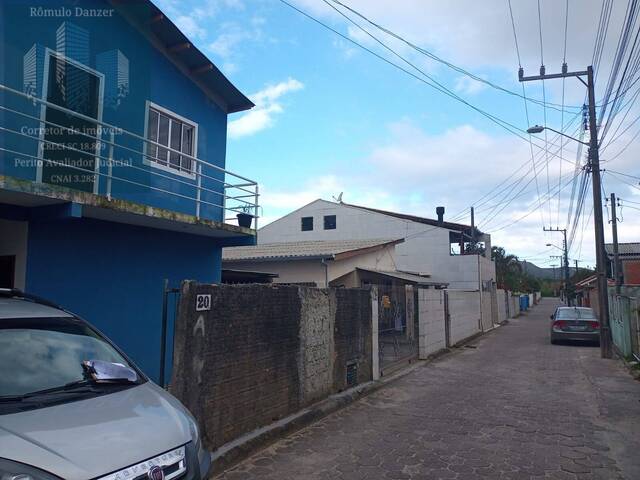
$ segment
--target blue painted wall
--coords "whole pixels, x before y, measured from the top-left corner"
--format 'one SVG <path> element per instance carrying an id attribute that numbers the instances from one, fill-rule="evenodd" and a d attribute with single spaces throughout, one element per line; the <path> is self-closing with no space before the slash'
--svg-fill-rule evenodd
<path id="1" fill-rule="evenodd" d="M 0 30 L 0 58 L 3 64 L 0 70 L 0 82 L 14 89 L 38 95 L 42 93 L 44 49 L 60 49 L 60 27 L 67 22 L 66 30 L 76 29 L 87 34 L 81 45 L 63 47 L 65 54 L 105 74 L 105 96 L 102 121 L 142 136 L 144 135 L 146 102 L 150 101 L 198 124 L 197 157 L 219 167 L 225 167 L 227 115 L 188 77 L 184 74 L 162 53 L 156 49 L 138 29 L 123 18 L 116 8 L 110 17 L 77 16 L 74 12 L 79 2 L 72 0 L 52 0 L 34 3 L 15 0 L 4 0 L 0 5 L 0 20 Z M 195 198 L 194 180 L 145 165 L 142 154 L 127 149 L 143 151 L 143 142 L 129 135 L 116 133 L 115 141 L 124 148 L 115 148 L 114 158 L 125 162 L 126 166 L 114 167 L 114 174 L 144 186 L 114 180 L 112 184 L 114 197 L 195 215 L 196 203 L 181 196 Z M 37 156 L 37 140 L 2 132 L 0 146 L 27 154 L 22 157 L 0 150 L 0 173 L 35 180 L 35 165 L 15 162 L 15 157 L 30 161 L 29 155 Z M 203 174 L 213 179 L 203 179 L 203 187 L 214 192 L 204 192 L 202 196 L 201 217 L 216 220 L 223 218 L 221 209 L 206 203 L 222 205 L 221 184 L 222 174 L 214 168 L 204 167 Z M 4 111 L 0 115 L 0 125 L 14 130 L 37 129 L 38 121 Z M 0 102 L 11 108 L 39 118 L 41 108 L 25 99 L 0 93 Z M 69 16 L 34 16 L 31 9 L 35 7 L 57 11 L 64 8 L 73 13 Z M 81 4 L 84 9 L 113 9 L 111 4 L 103 0 L 84 0 Z M 126 85 L 121 85 L 121 95 L 114 98 L 118 76 L 128 71 Z M 101 177 L 99 193 L 105 194 L 106 180 Z M 108 144 L 103 144 L 100 155 L 107 158 Z M 32 77 L 36 79 L 35 85 L 27 85 Z M 166 192 L 150 190 L 147 185 Z M 25 130 L 37 138 L 37 132 Z M 104 134 L 101 139 L 108 140 L 108 135 Z M 106 165 L 100 171 L 106 174 Z M 144 8 L 139 5 L 130 8 Z"/>
<path id="2" fill-rule="evenodd" d="M 194 279 L 204 282 L 219 282 L 221 269 L 221 249 L 214 239 L 186 234 L 81 218 L 64 220 L 29 222 L 26 290 L 60 304 L 94 324 L 118 345 L 154 380 L 158 380 L 163 279 L 168 278 L 170 286 L 178 287 L 183 279 Z M 172 349 L 169 340 L 167 353 L 169 365 Z"/>

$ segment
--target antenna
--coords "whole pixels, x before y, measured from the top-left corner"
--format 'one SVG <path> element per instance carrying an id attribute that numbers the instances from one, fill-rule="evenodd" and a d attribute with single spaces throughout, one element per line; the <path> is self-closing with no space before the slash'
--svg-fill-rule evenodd
<path id="1" fill-rule="evenodd" d="M 342 197 L 344 192 L 339 192 L 341 193 L 337 196 L 339 197 L 332 196 L 332 197 L 335 201 L 339 203 L 343 203 Z"/>

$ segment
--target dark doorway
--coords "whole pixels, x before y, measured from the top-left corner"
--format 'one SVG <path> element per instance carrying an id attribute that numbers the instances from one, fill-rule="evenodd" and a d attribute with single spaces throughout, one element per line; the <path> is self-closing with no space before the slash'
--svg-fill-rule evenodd
<path id="1" fill-rule="evenodd" d="M 8 255 L 4 256 L 0 256 L 0 288 L 14 288 L 15 268 L 15 262 L 16 258 L 15 255 Z"/>

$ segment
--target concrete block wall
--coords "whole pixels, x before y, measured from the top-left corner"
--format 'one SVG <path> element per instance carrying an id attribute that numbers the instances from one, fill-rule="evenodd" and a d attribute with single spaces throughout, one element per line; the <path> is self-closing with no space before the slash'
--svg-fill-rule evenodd
<path id="1" fill-rule="evenodd" d="M 333 385 L 331 394 L 348 388 L 346 371 L 348 366 L 355 363 L 357 370 L 355 384 L 363 383 L 372 379 L 372 358 L 373 354 L 371 338 L 372 334 L 372 305 L 370 291 L 361 289 L 335 289 L 330 291 L 335 298 L 334 305 L 331 309 L 331 313 L 334 317 L 334 329 L 327 332 L 330 338 L 333 334 L 333 349 L 334 353 L 333 366 Z M 304 403 L 311 403 L 307 397 Z"/>
<path id="2" fill-rule="evenodd" d="M 482 291 L 481 299 L 482 317 L 482 330 L 487 331 L 493 328 L 494 322 L 492 304 L 492 300 L 493 290 Z"/>
<path id="3" fill-rule="evenodd" d="M 509 292 L 502 289 L 497 289 L 497 302 L 498 320 L 498 324 L 503 322 L 508 319 L 507 307 L 507 303 Z"/>
<path id="4" fill-rule="evenodd" d="M 319 289 L 295 286 L 269 285 L 215 285 L 183 282 L 179 310 L 175 325 L 173 374 L 170 389 L 198 419 L 203 440 L 207 448 L 212 450 L 242 435 L 293 413 L 318 400 L 347 387 L 347 364 L 351 369 L 354 384 L 372 380 L 372 312 L 371 292 L 359 289 Z M 210 310 L 196 310 L 196 295 L 211 295 Z"/>
<path id="5" fill-rule="evenodd" d="M 511 318 L 515 318 L 519 316 L 520 312 L 520 303 L 519 296 L 518 294 L 510 293 L 509 297 L 510 305 L 510 312 Z"/>
<path id="6" fill-rule="evenodd" d="M 451 290 L 447 291 L 450 322 L 450 344 L 453 345 L 480 332 L 481 332 L 480 319 L 480 292 L 476 291 L 466 291 Z"/>
<path id="7" fill-rule="evenodd" d="M 445 291 L 432 289 L 418 289 L 418 297 L 419 341 L 419 359 L 425 359 L 437 352 L 446 348 L 445 315 Z"/>
<path id="8" fill-rule="evenodd" d="M 332 392 L 333 376 L 333 370 L 327 359 L 334 358 L 334 345 L 332 339 L 335 322 L 335 304 L 330 301 L 328 291 L 310 288 L 298 291 L 302 300 L 300 306 L 300 354 L 298 358 L 298 369 L 300 376 L 300 403 L 307 401 L 313 401 L 327 396 Z"/>

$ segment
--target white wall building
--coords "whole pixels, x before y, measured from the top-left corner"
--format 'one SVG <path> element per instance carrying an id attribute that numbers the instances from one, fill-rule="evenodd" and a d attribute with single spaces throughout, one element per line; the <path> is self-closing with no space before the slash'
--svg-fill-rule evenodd
<path id="1" fill-rule="evenodd" d="M 223 268 L 238 271 L 264 271 L 278 274 L 278 277 L 273 279 L 273 283 L 307 284 L 322 287 L 330 286 L 334 280 L 344 278 L 359 269 L 387 272 L 394 271 L 394 248 L 403 240 L 378 239 L 359 240 L 315 240 L 284 242 L 269 244 L 261 244 L 254 246 L 228 247 L 223 249 Z M 352 278 L 344 280 L 353 282 Z"/>
<path id="2" fill-rule="evenodd" d="M 468 254 L 461 255 L 459 251 L 467 249 L 472 238 L 472 228 L 467 225 L 402 214 L 342 203 L 331 202 L 319 199 L 273 222 L 259 230 L 258 245 L 315 240 L 340 240 L 405 239 L 395 247 L 395 270 L 430 276 L 431 280 L 448 283 L 450 289 L 477 290 L 495 280 L 495 266 L 490 257 L 491 244 L 490 235 L 475 230 L 475 240 L 484 246 L 486 255 Z"/>

